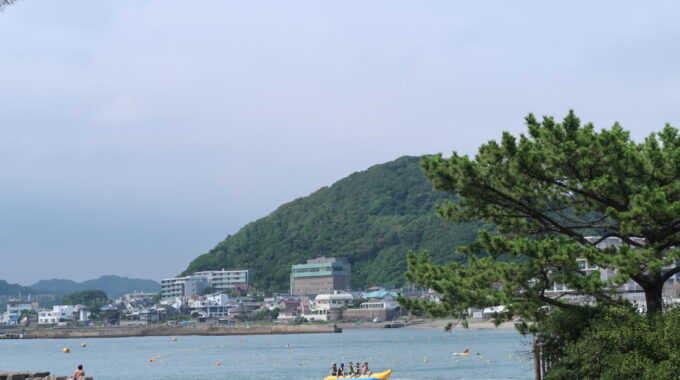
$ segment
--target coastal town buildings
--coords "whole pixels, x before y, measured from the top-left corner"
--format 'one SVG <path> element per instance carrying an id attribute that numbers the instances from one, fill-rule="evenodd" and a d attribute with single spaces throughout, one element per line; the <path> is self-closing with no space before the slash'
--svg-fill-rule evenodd
<path id="1" fill-rule="evenodd" d="M 321 257 L 309 260 L 304 264 L 300 264 L 292 265 L 290 284 L 290 293 L 297 295 L 306 295 L 329 294 L 335 291 L 340 291 L 349 292 L 351 289 L 351 265 L 347 259 L 342 257 Z"/>
<path id="2" fill-rule="evenodd" d="M 59 321 L 59 312 L 57 312 L 53 310 L 49 310 L 43 309 L 38 312 L 38 324 L 41 325 L 55 325 L 60 322 Z"/>
<path id="3" fill-rule="evenodd" d="M 210 286 L 216 291 L 226 291 L 230 289 L 241 288 L 247 288 L 250 281 L 250 275 L 249 270 L 223 270 L 217 271 L 203 271 L 194 273 L 193 276 L 206 277 Z"/>
<path id="4" fill-rule="evenodd" d="M 308 320 L 313 321 L 335 321 L 343 319 L 343 315 L 342 311 L 353 304 L 354 299 L 352 295 L 348 293 L 342 293 L 335 291 L 334 293 L 328 294 L 320 294 L 316 296 L 309 310 L 304 312 L 301 316 Z"/>
<path id="5" fill-rule="evenodd" d="M 12 300 L 7 301 L 6 312 L 0 315 L 0 323 L 7 325 L 17 324 L 21 315 L 22 311 L 28 311 L 37 313 L 39 309 L 39 304 L 36 302 L 21 300 L 12 299 Z"/>
<path id="6" fill-rule="evenodd" d="M 74 319 L 74 306 L 72 305 L 56 305 L 54 306 L 53 307 L 53 312 L 57 314 L 60 322 L 70 321 Z"/>
<path id="7" fill-rule="evenodd" d="M 621 284 L 613 284 L 613 288 L 608 290 L 612 292 L 616 291 L 623 298 L 641 307 L 645 304 L 645 295 L 643 289 L 631 279 L 626 282 Z M 612 281 L 618 272 L 614 270 L 591 264 L 584 258 L 577 259 L 581 273 L 585 276 L 597 274 L 602 281 Z M 587 302 L 589 301 L 586 297 L 577 295 L 572 295 L 573 291 L 563 284 L 556 282 L 551 289 L 546 291 L 546 295 L 553 297 L 558 297 L 569 300 L 574 303 Z M 668 303 L 676 303 L 680 292 L 680 274 L 676 274 L 665 283 L 662 294 L 664 301 Z M 623 243 L 621 239 L 617 237 L 607 237 L 597 244 L 598 248 L 602 249 L 619 246 Z M 595 242 L 599 240 L 600 236 L 591 236 L 585 238 L 591 242 Z M 644 244 L 644 239 L 634 237 L 630 239 L 638 243 Z"/>
<path id="8" fill-rule="evenodd" d="M 188 276 L 184 277 L 163 279 L 161 281 L 161 297 L 166 298 L 179 297 L 202 293 L 204 289 L 205 289 L 209 286 L 207 278 L 200 276 Z"/>
<path id="9" fill-rule="evenodd" d="M 185 296 L 202 294 L 205 289 L 209 287 L 216 291 L 226 291 L 230 289 L 241 288 L 247 288 L 250 281 L 250 275 L 248 270 L 222 270 L 218 271 L 207 271 L 197 272 L 190 276 L 162 279 L 161 282 L 161 298 L 165 299 Z"/>
<path id="10" fill-rule="evenodd" d="M 396 300 L 399 293 L 394 291 L 390 291 L 383 289 L 371 289 L 371 291 L 361 293 L 359 298 L 364 301 L 359 306 L 359 308 L 355 308 L 344 310 L 343 315 L 343 319 L 348 321 L 369 320 L 381 320 L 385 321 L 390 320 L 401 311 L 401 307 Z"/>

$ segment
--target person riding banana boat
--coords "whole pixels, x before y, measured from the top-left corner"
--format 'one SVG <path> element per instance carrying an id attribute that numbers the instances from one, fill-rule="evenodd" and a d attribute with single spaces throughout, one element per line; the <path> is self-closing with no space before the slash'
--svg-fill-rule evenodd
<path id="1" fill-rule="evenodd" d="M 374 373 L 369 369 L 368 365 L 365 361 L 363 367 L 361 367 L 358 361 L 355 366 L 352 366 L 352 362 L 350 362 L 347 370 L 344 367 L 344 363 L 338 368 L 335 362 L 333 363 L 330 370 L 331 375 L 324 378 L 324 380 L 351 379 L 362 379 L 383 380 L 387 380 L 393 370 L 389 370 L 378 373 Z"/>

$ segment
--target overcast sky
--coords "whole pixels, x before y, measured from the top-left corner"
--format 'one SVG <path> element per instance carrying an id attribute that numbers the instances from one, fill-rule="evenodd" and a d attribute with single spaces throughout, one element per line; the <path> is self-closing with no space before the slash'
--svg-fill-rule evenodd
<path id="1" fill-rule="evenodd" d="M 27 285 L 40 279 L 65 278 L 81 281 L 109 274 L 158 280 L 178 274 L 192 260 L 247 223 L 267 215 L 283 203 L 308 194 L 351 173 L 405 155 L 450 152 L 472 153 L 486 140 L 499 138 L 502 130 L 524 131 L 523 118 L 528 112 L 561 117 L 572 107 L 582 119 L 602 128 L 619 121 L 637 140 L 669 123 L 680 127 L 680 39 L 679 6 L 669 3 L 569 1 L 264 1 L 54 1 L 20 0 L 0 14 L 0 279 Z"/>

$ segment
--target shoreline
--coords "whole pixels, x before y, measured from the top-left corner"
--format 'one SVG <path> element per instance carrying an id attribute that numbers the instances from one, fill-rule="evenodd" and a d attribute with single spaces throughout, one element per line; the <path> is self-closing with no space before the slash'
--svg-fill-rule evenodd
<path id="1" fill-rule="evenodd" d="M 467 330 L 483 330 L 487 329 L 510 330 L 515 329 L 514 322 L 505 322 L 496 327 L 491 320 L 472 319 L 468 321 L 468 326 Z M 443 319 L 424 319 L 423 322 L 406 325 L 398 328 L 423 329 L 438 329 L 443 330 L 448 323 L 454 321 Z M 381 322 L 379 323 L 365 322 L 355 326 L 353 323 L 337 323 L 337 326 L 343 329 L 379 328 L 383 328 L 391 322 Z M 456 330 L 463 330 L 467 329 L 460 324 L 453 328 Z"/>
<path id="2" fill-rule="evenodd" d="M 175 327 L 158 326 L 148 327 L 91 327 L 59 328 L 39 329 L 35 330 L 27 329 L 18 329 L 10 333 L 21 336 L 14 339 L 61 339 L 94 338 L 135 337 L 158 336 L 186 336 L 190 335 L 211 336 L 240 335 L 266 335 L 297 334 L 336 333 L 341 333 L 343 329 L 333 325 L 272 325 L 270 326 L 231 327 L 221 326 Z"/>

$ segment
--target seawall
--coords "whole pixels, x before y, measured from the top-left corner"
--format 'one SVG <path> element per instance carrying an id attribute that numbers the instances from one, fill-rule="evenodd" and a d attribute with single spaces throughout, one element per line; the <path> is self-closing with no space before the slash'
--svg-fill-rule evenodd
<path id="1" fill-rule="evenodd" d="M 27 329 L 22 331 L 23 339 L 53 339 L 131 337 L 160 336 L 175 336 L 198 335 L 208 336 L 233 335 L 254 335 L 287 334 L 328 333 L 339 333 L 343 330 L 333 325 L 273 325 L 269 326 L 241 326 L 237 327 L 217 326 L 171 327 L 84 327 L 39 329 L 35 330 Z"/>

